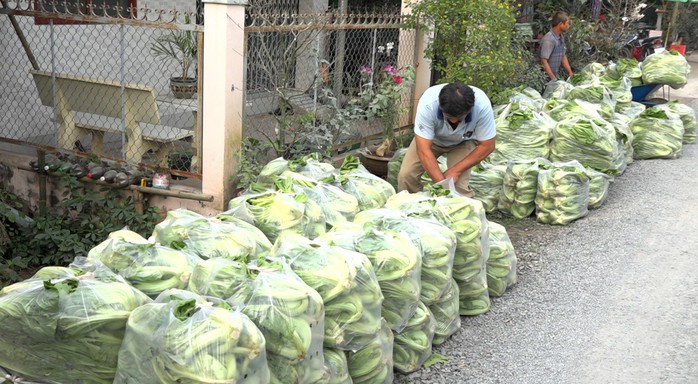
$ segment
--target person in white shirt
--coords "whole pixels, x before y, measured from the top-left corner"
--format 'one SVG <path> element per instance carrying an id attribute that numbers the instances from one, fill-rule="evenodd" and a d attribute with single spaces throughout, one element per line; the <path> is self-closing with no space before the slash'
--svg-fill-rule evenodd
<path id="1" fill-rule="evenodd" d="M 414 193 L 422 190 L 421 176 L 425 171 L 435 183 L 452 178 L 458 193 L 472 198 L 475 194 L 469 186 L 471 168 L 481 162 L 495 149 L 496 133 L 494 115 L 490 101 L 486 94 L 478 88 L 460 83 L 450 83 L 433 86 L 426 90 L 419 100 L 414 127 L 415 136 L 406 153 L 398 175 L 398 191 L 404 190 Z M 447 171 L 441 172 L 436 159 L 442 154 L 447 154 Z"/>

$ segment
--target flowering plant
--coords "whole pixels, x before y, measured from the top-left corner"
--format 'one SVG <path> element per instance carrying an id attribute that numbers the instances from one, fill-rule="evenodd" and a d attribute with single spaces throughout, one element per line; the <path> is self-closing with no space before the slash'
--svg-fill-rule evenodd
<path id="1" fill-rule="evenodd" d="M 399 116 L 405 109 L 401 104 L 402 97 L 414 85 L 414 69 L 410 66 L 400 69 L 393 65 L 385 64 L 379 72 L 375 74 L 373 68 L 366 66 L 361 66 L 360 71 L 362 82 L 361 88 L 354 102 L 356 107 L 361 108 L 369 120 L 379 118 L 383 129 L 383 142 L 375 151 L 378 156 L 383 156 L 388 152 L 395 149 L 396 145 L 395 129 Z"/>

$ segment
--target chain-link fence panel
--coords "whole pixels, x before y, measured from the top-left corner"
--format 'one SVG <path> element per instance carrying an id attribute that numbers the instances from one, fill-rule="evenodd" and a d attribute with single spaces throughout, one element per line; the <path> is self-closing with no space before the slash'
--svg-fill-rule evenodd
<path id="1" fill-rule="evenodd" d="M 394 110 L 398 116 L 391 122 L 393 130 L 412 124 L 410 110 L 414 99 L 412 83 L 415 58 L 415 31 L 404 29 L 399 13 L 350 15 L 329 11 L 324 13 L 292 15 L 259 13 L 248 16 L 248 24 L 245 29 L 247 37 L 247 87 L 244 123 L 244 136 L 260 142 L 273 143 L 274 152 L 268 157 L 283 156 L 287 157 L 330 148 L 341 151 L 382 133 L 385 121 L 369 110 L 378 108 L 377 98 L 395 98 L 385 92 L 400 92 Z"/>
<path id="2" fill-rule="evenodd" d="M 153 1 L 136 3 L 132 0 L 98 1 L 38 1 L 6 3 L 0 24 L 0 69 L 3 85 L 0 91 L 0 135 L 4 140 L 76 151 L 129 162 L 194 172 L 190 162 L 197 156 L 198 96 L 197 89 L 198 41 L 203 35 L 193 23 L 196 18 L 196 1 L 179 2 L 182 8 L 168 11 L 150 9 L 143 6 L 168 4 L 175 7 L 177 2 Z"/>

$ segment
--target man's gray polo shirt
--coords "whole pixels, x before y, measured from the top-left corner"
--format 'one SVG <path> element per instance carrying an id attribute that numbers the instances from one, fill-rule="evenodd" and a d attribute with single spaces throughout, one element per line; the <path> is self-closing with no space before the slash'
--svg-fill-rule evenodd
<path id="1" fill-rule="evenodd" d="M 557 35 L 551 29 L 541 40 L 540 57 L 547 59 L 553 73 L 557 76 L 561 66 L 562 59 L 566 52 L 566 48 L 563 34 Z"/>

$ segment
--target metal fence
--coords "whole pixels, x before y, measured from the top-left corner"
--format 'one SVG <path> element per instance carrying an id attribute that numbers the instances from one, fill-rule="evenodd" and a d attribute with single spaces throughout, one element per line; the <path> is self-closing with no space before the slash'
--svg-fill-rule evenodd
<path id="1" fill-rule="evenodd" d="M 387 14 L 343 14 L 337 11 L 328 11 L 324 13 L 306 14 L 260 13 L 249 15 L 245 29 L 247 45 L 247 63 L 246 74 L 247 88 L 244 127 L 244 134 L 257 140 L 273 141 L 278 152 L 276 156 L 332 145 L 336 148 L 354 145 L 382 132 L 381 122 L 348 116 L 350 107 L 358 98 L 362 90 L 379 82 L 386 64 L 396 67 L 401 71 L 415 63 L 415 32 L 405 29 L 399 12 Z M 409 108 L 412 104 L 413 92 L 407 91 L 401 101 L 402 113 L 395 128 L 411 123 Z M 373 76 L 366 76 L 369 71 Z"/>
<path id="2" fill-rule="evenodd" d="M 191 158 L 197 154 L 194 135 L 199 119 L 197 89 L 186 98 L 177 98 L 170 86 L 170 77 L 183 77 L 181 66 L 175 60 L 152 53 L 158 40 L 164 41 L 164 48 L 169 47 L 169 41 L 177 43 L 188 38 L 194 57 L 187 76 L 196 77 L 197 66 L 196 50 L 202 27 L 194 24 L 197 19 L 195 1 L 140 1 L 137 8 L 134 0 L 10 1 L 3 0 L 0 6 L 0 73 L 3 85 L 0 89 L 0 137 L 6 141 L 92 153 L 103 157 L 191 171 Z"/>
<path id="3" fill-rule="evenodd" d="M 184 77 L 182 66 L 175 60 L 163 59 L 153 53 L 158 41 L 164 41 L 163 51 L 172 44 L 196 50 L 203 47 L 203 20 L 198 1 L 73 0 L 0 1 L 0 111 L 0 140 L 78 151 L 103 157 L 197 173 L 201 147 L 200 85 L 194 88 L 195 95 L 179 98 L 187 83 L 172 87 L 170 77 Z M 245 28 L 246 51 L 244 136 L 277 143 L 277 148 L 298 145 L 315 150 L 319 146 L 349 145 L 382 132 L 381 124 L 363 119 L 346 119 L 348 108 L 363 88 L 378 80 L 385 65 L 401 67 L 415 64 L 414 31 L 405 30 L 397 8 L 387 14 L 350 14 L 332 9 L 314 9 L 316 2 L 255 0 L 248 9 Z M 411 123 L 408 110 L 413 103 L 412 92 L 406 92 L 401 102 L 403 111 L 395 125 L 404 126 Z M 187 75 L 201 78 L 199 56 L 195 54 Z M 374 75 L 368 78 L 360 72 L 368 67 Z M 304 10 L 314 11 L 308 14 L 298 14 Z"/>

